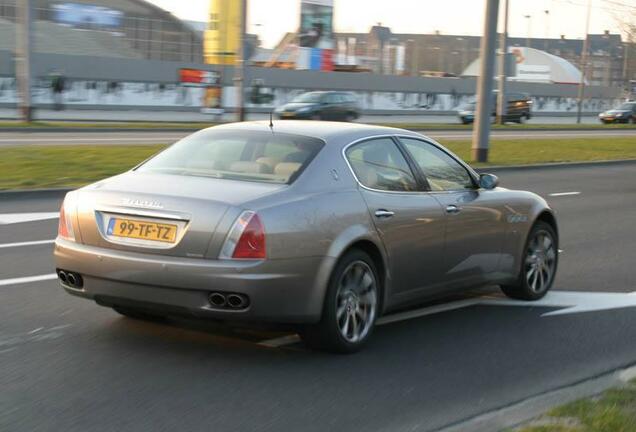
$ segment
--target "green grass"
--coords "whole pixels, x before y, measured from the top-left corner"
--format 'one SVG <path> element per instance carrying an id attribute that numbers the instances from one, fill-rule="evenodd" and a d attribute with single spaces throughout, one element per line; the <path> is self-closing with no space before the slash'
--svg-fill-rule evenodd
<path id="1" fill-rule="evenodd" d="M 541 423 L 538 425 L 532 425 L 516 429 L 515 432 L 631 432 L 636 431 L 636 382 L 633 381 L 624 387 L 609 390 L 597 397 L 579 400 L 553 409 L 533 423 Z"/>
<path id="2" fill-rule="evenodd" d="M 491 141 L 490 150 L 489 165 L 521 165 L 560 162 L 575 162 L 628 159 L 636 159 L 636 137 L 600 138 L 557 139 L 497 140 Z M 466 161 L 471 161 L 470 142 L 466 141 L 449 141 L 442 143 Z"/>
<path id="3" fill-rule="evenodd" d="M 70 187 L 81 186 L 127 170 L 163 148 L 163 146 L 26 146 L 0 148 L 0 189 L 20 189 Z"/>
<path id="4" fill-rule="evenodd" d="M 4 147 L 0 148 L 0 189 L 21 189 L 81 186 L 127 170 L 164 147 L 160 145 L 145 146 L 91 146 L 40 146 Z M 499 140 L 491 142 L 490 163 L 480 166 L 497 165 L 517 165 L 562 162 L 629 159 L 636 159 L 636 138 L 630 137 L 614 138 L 547 139 L 529 140 Z M 470 141 L 448 141 L 446 146 L 465 160 L 470 161 Z"/>

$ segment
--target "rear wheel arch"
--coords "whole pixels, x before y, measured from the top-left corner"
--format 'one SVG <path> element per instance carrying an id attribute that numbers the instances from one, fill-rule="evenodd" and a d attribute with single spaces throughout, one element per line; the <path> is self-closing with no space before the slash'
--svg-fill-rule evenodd
<path id="1" fill-rule="evenodd" d="M 385 297 L 388 291 L 386 290 L 387 280 L 387 265 L 384 257 L 378 245 L 376 245 L 373 241 L 366 239 L 359 239 L 354 242 L 344 249 L 338 259 L 344 256 L 352 250 L 359 250 L 366 253 L 372 260 L 378 274 L 379 282 L 379 296 L 380 303 L 378 309 L 378 313 L 382 314 L 382 309 L 385 303 L 386 305 Z"/>

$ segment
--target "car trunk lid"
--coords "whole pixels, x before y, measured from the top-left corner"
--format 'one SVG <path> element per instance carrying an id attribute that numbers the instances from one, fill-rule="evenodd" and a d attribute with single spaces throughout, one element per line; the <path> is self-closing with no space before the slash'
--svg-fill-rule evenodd
<path id="1" fill-rule="evenodd" d="M 285 187 L 285 185 L 149 173 L 130 172 L 98 183 L 79 191 L 77 212 L 79 229 L 82 243 L 106 248 L 183 257 L 200 258 L 206 256 L 218 256 L 218 251 L 209 251 L 209 245 L 215 235 L 214 247 L 218 249 L 218 238 L 226 235 L 228 223 L 221 223 L 225 217 L 233 220 L 240 212 L 241 204 Z"/>

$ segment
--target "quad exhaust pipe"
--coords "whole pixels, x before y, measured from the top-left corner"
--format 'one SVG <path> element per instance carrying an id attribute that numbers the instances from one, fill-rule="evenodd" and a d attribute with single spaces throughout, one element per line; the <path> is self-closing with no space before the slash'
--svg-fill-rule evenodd
<path id="1" fill-rule="evenodd" d="M 79 289 L 83 287 L 83 279 L 81 275 L 77 273 L 58 269 L 57 272 L 58 278 L 62 284 L 74 288 Z"/>
<path id="2" fill-rule="evenodd" d="M 226 294 L 219 292 L 212 292 L 208 298 L 210 303 L 214 308 L 221 309 L 227 309 L 238 310 L 247 308 L 249 305 L 249 299 L 246 295 L 242 294 L 232 293 Z"/>

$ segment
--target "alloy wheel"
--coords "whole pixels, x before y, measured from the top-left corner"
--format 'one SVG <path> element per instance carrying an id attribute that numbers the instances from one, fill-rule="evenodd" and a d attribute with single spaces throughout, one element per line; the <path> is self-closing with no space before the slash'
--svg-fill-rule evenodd
<path id="1" fill-rule="evenodd" d="M 340 335 L 348 342 L 355 343 L 364 339 L 373 325 L 375 320 L 377 301 L 377 283 L 374 273 L 366 262 L 359 260 L 351 262 L 341 276 L 336 297 L 336 319 Z"/>
<path id="2" fill-rule="evenodd" d="M 540 293 L 547 289 L 550 285 L 554 276 L 556 264 L 556 255 L 557 253 L 554 240 L 549 232 L 544 230 L 538 230 L 528 244 L 525 261 L 525 276 L 528 287 L 535 293 Z"/>

